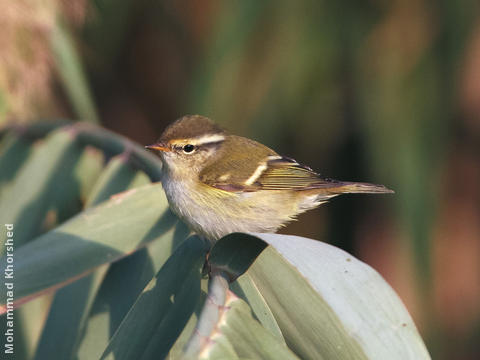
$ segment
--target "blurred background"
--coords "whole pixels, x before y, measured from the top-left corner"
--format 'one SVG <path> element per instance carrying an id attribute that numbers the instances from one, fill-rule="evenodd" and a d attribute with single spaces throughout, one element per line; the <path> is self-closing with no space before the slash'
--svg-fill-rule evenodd
<path id="1" fill-rule="evenodd" d="M 480 355 L 480 2 L 473 0 L 359 0 L 313 1 L 127 0 L 0 0 L 0 125 L 67 119 L 92 121 L 145 145 L 153 142 L 168 123 L 185 114 L 206 114 L 234 133 L 256 139 L 328 176 L 337 179 L 382 183 L 396 191 L 396 195 L 374 196 L 344 196 L 303 216 L 281 232 L 315 238 L 343 248 L 377 269 L 400 295 L 412 315 L 434 359 L 478 359 Z"/>

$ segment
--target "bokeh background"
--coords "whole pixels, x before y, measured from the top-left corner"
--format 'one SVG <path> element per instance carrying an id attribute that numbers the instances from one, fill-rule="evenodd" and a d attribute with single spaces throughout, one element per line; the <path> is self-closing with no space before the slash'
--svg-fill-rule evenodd
<path id="1" fill-rule="evenodd" d="M 480 3 L 475 0 L 314 0 L 308 1 L 252 0 L 232 1 L 210 0 L 0 0 L 0 125 L 67 119 L 92 121 L 145 145 L 154 141 L 168 123 L 185 114 L 205 114 L 236 134 L 252 137 L 332 178 L 383 183 L 397 192 L 391 196 L 345 196 L 305 215 L 282 231 L 330 242 L 350 252 L 377 269 L 403 298 L 434 359 L 478 359 L 480 355 Z"/>

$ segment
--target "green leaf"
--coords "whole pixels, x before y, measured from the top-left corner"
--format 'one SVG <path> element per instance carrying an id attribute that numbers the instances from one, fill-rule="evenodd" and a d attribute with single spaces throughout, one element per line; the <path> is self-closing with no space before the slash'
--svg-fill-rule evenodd
<path id="1" fill-rule="evenodd" d="M 134 169 L 128 162 L 129 158 L 127 154 L 122 154 L 116 156 L 111 159 L 97 181 L 94 187 L 89 194 L 89 198 L 85 205 L 87 207 L 97 205 L 104 201 L 109 199 L 114 194 L 130 189 L 145 185 L 149 183 L 148 177 L 143 173 Z"/>
<path id="2" fill-rule="evenodd" d="M 74 282 L 59 290 L 55 295 L 36 353 L 36 359 L 54 358 L 59 359 L 71 359 L 75 354 L 93 303 L 102 282 L 108 269 L 108 265 L 103 265 L 92 274 Z M 114 194 L 127 189 L 135 178 L 137 172 L 126 163 L 128 156 L 119 156 L 112 158 L 95 185 L 86 204 L 87 208 L 105 200 Z M 143 184 L 149 184 L 148 178 L 143 173 Z M 68 329 L 65 329 L 64 323 L 69 323 Z"/>
<path id="3" fill-rule="evenodd" d="M 260 359 L 299 359 L 289 349 L 268 331 L 264 328 L 252 317 L 251 310 L 245 302 L 229 291 L 223 312 L 218 322 L 218 325 L 214 333 L 210 335 L 209 340 L 199 355 L 199 359 L 214 359 L 237 358 Z"/>
<path id="4" fill-rule="evenodd" d="M 192 314 L 200 296 L 200 283 L 202 269 L 208 249 L 207 243 L 195 236 L 189 238 L 178 248 L 144 290 L 121 324 L 101 358 L 102 359 L 158 359 L 166 356 Z"/>
<path id="5" fill-rule="evenodd" d="M 27 139 L 12 133 L 7 133 L 1 141 L 0 152 L 0 193 L 4 190 L 5 186 L 11 182 L 30 154 L 32 149 L 31 144 Z"/>
<path id="6" fill-rule="evenodd" d="M 248 273 L 240 277 L 230 285 L 232 291 L 243 300 L 247 302 L 257 320 L 276 337 L 278 341 L 285 343 L 284 337 L 272 312 L 265 300 L 257 284 L 252 279 Z"/>
<path id="7" fill-rule="evenodd" d="M 317 241 L 300 237 L 274 234 L 259 234 L 245 235 L 235 234 L 241 237 L 255 236 L 270 244 L 260 255 L 247 272 L 257 285 L 276 319 L 290 349 L 303 359 L 430 359 L 429 355 L 408 312 L 394 291 L 376 271 L 347 253 L 333 246 Z"/>
<path id="8" fill-rule="evenodd" d="M 42 291 L 63 286 L 87 274 L 103 264 L 112 262 L 133 252 L 140 247 L 160 236 L 171 237 L 174 231 L 173 226 L 178 220 L 168 210 L 168 204 L 160 184 L 153 184 L 141 188 L 132 190 L 117 196 L 106 202 L 94 208 L 88 209 L 50 232 L 19 248 L 15 252 L 15 288 L 17 305 L 37 295 Z M 0 269 L 4 269 L 7 264 L 5 256 L 0 261 Z M 0 304 L 5 305 L 6 295 L 1 293 Z"/>
<path id="9" fill-rule="evenodd" d="M 176 228 L 172 238 L 160 238 L 147 245 L 146 249 L 141 249 L 135 253 L 111 265 L 108 273 L 102 284 L 91 310 L 87 326 L 78 348 L 77 357 L 80 360 L 98 359 L 104 351 L 113 335 L 143 289 L 168 259 L 179 244 L 185 240 L 186 236 L 185 227 L 180 223 Z"/>
<path id="10" fill-rule="evenodd" d="M 208 277 L 203 277 L 201 281 L 201 291 L 200 296 L 197 301 L 195 309 L 180 335 L 178 337 L 174 344 L 170 350 L 166 359 L 172 360 L 177 359 L 184 359 L 185 357 L 184 351 L 186 346 L 191 338 L 195 330 L 198 320 L 206 301 L 208 289 L 209 281 Z"/>
<path id="11" fill-rule="evenodd" d="M 19 170 L 9 191 L 3 195 L 0 201 L 0 217 L 4 223 L 14 224 L 15 230 L 15 248 L 16 252 L 24 244 L 44 231 L 46 227 L 67 219 L 81 209 L 81 197 L 89 188 L 100 171 L 103 159 L 92 151 L 85 151 L 76 141 L 75 135 L 68 130 L 62 129 L 52 133 L 44 142 L 38 145 L 23 167 Z M 0 231 L 0 241 L 4 242 L 6 233 Z M 3 246 L 0 255 L 4 252 Z"/>
<path id="12" fill-rule="evenodd" d="M 264 250 L 267 245 L 264 241 L 255 237 L 243 237 L 240 244 L 239 241 L 239 237 L 234 234 L 231 234 L 217 241 L 211 250 L 208 261 L 211 267 L 211 272 L 222 271 L 228 275 L 231 282 L 246 271 L 259 254 Z"/>
<path id="13" fill-rule="evenodd" d="M 283 337 L 277 323 L 259 290 L 256 285 L 248 274 L 239 278 L 251 265 L 260 253 L 264 250 L 267 245 L 264 241 L 255 237 L 247 237 L 231 234 L 217 241 L 210 252 L 209 259 L 209 263 L 211 266 L 211 272 L 219 271 L 223 271 L 227 273 L 231 281 L 237 280 L 230 286 L 235 293 L 243 299 L 248 302 L 258 320 L 277 337 L 279 341 L 284 342 Z"/>
<path id="14" fill-rule="evenodd" d="M 67 26 L 58 20 L 51 32 L 51 36 L 50 41 L 57 69 L 69 99 L 76 114 L 76 116 L 82 120 L 95 123 L 99 123 L 99 119 L 84 70 L 82 62 L 77 51 L 71 35 L 68 30 Z"/>
<path id="15" fill-rule="evenodd" d="M 73 179 L 75 179 L 76 185 L 78 188 L 78 194 L 81 204 L 85 204 L 91 191 L 103 169 L 105 157 L 101 151 L 91 146 L 87 145 L 84 149 L 81 156 L 73 170 Z M 68 219 L 59 214 L 60 221 L 64 221 Z"/>
<path id="16" fill-rule="evenodd" d="M 87 326 L 78 348 L 77 359 L 88 359 L 99 358 L 107 346 L 114 333 L 142 290 L 163 265 L 179 244 L 181 244 L 187 236 L 189 231 L 182 223 L 178 223 L 172 236 L 168 238 L 162 237 L 147 245 L 146 249 L 141 249 L 134 254 L 111 265 L 110 269 L 102 284 L 91 310 Z M 111 161 L 92 193 L 92 203 L 97 203 L 109 197 L 110 192 L 114 192 L 129 182 L 132 189 L 144 181 L 149 181 L 142 172 L 137 172 L 137 176 L 126 160 L 129 158 L 122 154 Z"/>
<path id="17" fill-rule="evenodd" d="M 74 283 L 58 291 L 51 305 L 50 311 L 35 354 L 35 359 L 70 359 L 74 358 L 79 333 L 83 328 L 87 319 L 88 312 L 95 297 L 102 280 L 108 268 L 108 265 L 103 265 L 92 274 L 78 280 Z"/>
<path id="18" fill-rule="evenodd" d="M 45 322 L 45 313 L 51 304 L 51 296 L 47 295 L 37 298 L 14 311 L 15 359 L 32 359 L 34 355 L 37 344 L 41 335 L 42 329 Z M 4 327 L 5 330 L 7 324 L 2 320 L 6 319 L 4 314 L 0 321 Z"/>
<path id="19" fill-rule="evenodd" d="M 102 151 L 108 156 L 114 156 L 124 154 L 128 157 L 128 161 L 137 169 L 146 173 L 153 182 L 160 181 L 162 164 L 158 156 L 146 151 L 143 147 L 125 137 L 94 125 L 82 122 L 73 123 L 65 121 L 58 121 L 50 123 L 36 123 L 22 129 L 21 136 L 35 139 L 43 137 L 59 127 L 64 127 L 56 132 L 66 131 L 71 134 L 73 138 L 78 139 L 79 143 L 86 146 L 90 145 Z M 15 128 L 9 128 L 0 129 L 0 136 Z"/>
<path id="20" fill-rule="evenodd" d="M 137 144 L 122 136 L 101 128 L 85 123 L 77 123 L 72 126 L 81 143 L 93 146 L 102 150 L 107 154 L 113 156 L 118 155 L 123 153 L 128 154 L 129 160 L 136 168 L 145 172 L 153 182 L 160 181 L 162 165 L 160 158 L 150 152 L 145 151 L 144 147 Z"/>

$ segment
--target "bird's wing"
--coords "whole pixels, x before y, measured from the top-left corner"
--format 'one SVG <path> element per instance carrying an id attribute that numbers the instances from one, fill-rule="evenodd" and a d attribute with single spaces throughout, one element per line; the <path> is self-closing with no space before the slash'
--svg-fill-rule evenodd
<path id="1" fill-rule="evenodd" d="M 382 185 L 358 182 L 341 181 L 328 178 L 322 176 L 306 166 L 302 165 L 290 158 L 283 157 L 279 159 L 273 159 L 268 162 L 268 167 L 262 174 L 255 183 L 258 184 L 259 189 L 268 190 L 287 190 L 306 191 L 310 190 L 314 193 L 325 197 L 326 198 L 344 193 L 391 193 L 392 191 Z"/>
<path id="2" fill-rule="evenodd" d="M 242 151 L 235 151 L 226 156 L 220 155 L 216 161 L 202 171 L 199 178 L 204 184 L 227 191 L 235 192 L 265 190 L 305 190 L 322 187 L 326 187 L 332 184 L 332 180 L 325 179 L 306 166 L 301 165 L 291 158 L 283 157 L 261 144 L 248 139 L 232 136 L 223 144 L 225 151 L 230 147 L 242 146 Z"/>
<path id="3" fill-rule="evenodd" d="M 244 191 L 254 191 L 256 188 L 251 180 L 255 177 L 259 176 L 267 167 L 267 162 L 270 157 L 279 157 L 273 150 L 259 143 L 249 139 L 231 135 L 223 143 L 216 160 L 208 166 L 201 172 L 199 177 L 200 181 L 207 185 L 220 189 L 233 192 Z"/>
<path id="4" fill-rule="evenodd" d="M 308 167 L 300 164 L 290 158 L 284 157 L 280 157 L 275 159 L 270 159 L 267 163 L 267 167 L 263 173 L 254 182 L 258 188 L 266 190 L 307 190 L 317 188 L 332 186 L 333 180 L 323 178 L 317 173 Z"/>
<path id="5" fill-rule="evenodd" d="M 229 159 L 221 163 L 213 164 L 211 172 L 205 172 L 200 179 L 206 184 L 219 189 L 232 192 L 243 192 L 263 190 L 282 190 L 303 191 L 312 190 L 316 193 L 327 197 L 345 193 L 386 193 L 392 191 L 380 185 L 365 183 L 339 181 L 323 177 L 308 167 L 300 164 L 291 158 L 279 156 L 275 152 L 253 158 L 247 159 Z M 206 176 L 215 172 L 216 176 Z M 217 171 L 212 171 L 214 167 Z"/>

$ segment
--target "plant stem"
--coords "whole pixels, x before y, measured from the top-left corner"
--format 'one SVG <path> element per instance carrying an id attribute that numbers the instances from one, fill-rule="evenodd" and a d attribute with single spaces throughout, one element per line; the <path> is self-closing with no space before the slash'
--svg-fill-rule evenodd
<path id="1" fill-rule="evenodd" d="M 196 326 L 188 342 L 185 347 L 185 354 L 186 358 L 198 356 L 205 345 L 209 343 L 211 334 L 215 329 L 223 311 L 229 286 L 228 276 L 225 272 L 221 271 L 212 274 L 209 283 L 208 294 L 203 308 Z"/>

